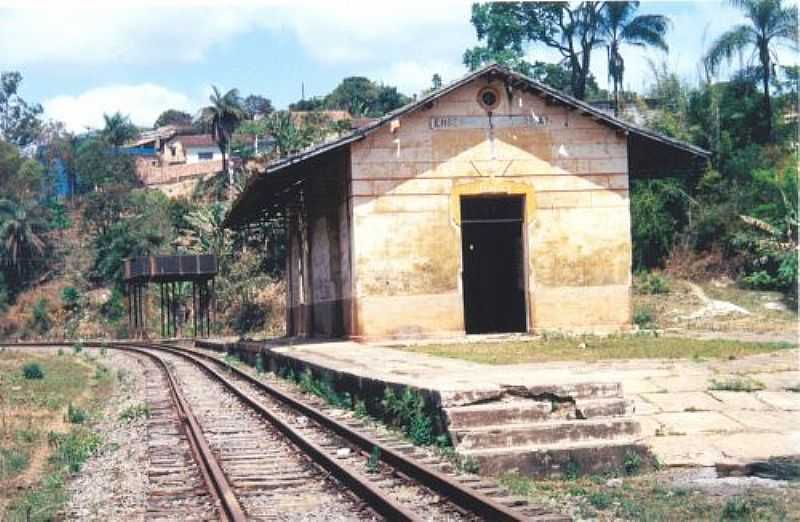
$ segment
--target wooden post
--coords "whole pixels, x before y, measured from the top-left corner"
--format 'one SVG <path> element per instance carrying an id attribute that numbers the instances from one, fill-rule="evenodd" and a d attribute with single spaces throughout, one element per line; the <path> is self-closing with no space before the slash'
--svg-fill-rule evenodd
<path id="1" fill-rule="evenodd" d="M 193 328 L 193 337 L 197 338 L 197 316 L 198 308 L 197 304 L 196 287 L 196 281 L 192 280 L 192 306 Z"/>

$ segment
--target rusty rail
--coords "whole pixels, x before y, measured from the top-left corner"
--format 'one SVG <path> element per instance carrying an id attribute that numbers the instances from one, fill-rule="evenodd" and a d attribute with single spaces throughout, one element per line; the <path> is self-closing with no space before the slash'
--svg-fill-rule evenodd
<path id="1" fill-rule="evenodd" d="M 237 376 L 339 435 L 368 453 L 375 448 L 379 449 L 380 459 L 397 470 L 450 500 L 461 508 L 477 514 L 488 520 L 499 521 L 518 521 L 528 519 L 520 513 L 495 501 L 489 497 L 456 481 L 444 474 L 422 465 L 375 439 L 357 431 L 329 416 L 316 408 L 299 401 L 277 389 L 256 379 L 237 368 L 228 365 L 212 356 L 172 345 L 160 344 L 150 344 L 150 346 L 169 351 L 191 360 L 217 375 L 219 379 L 224 380 L 224 376 L 218 374 L 196 358 L 208 360 L 232 372 Z"/>
<path id="2" fill-rule="evenodd" d="M 133 345 L 115 344 L 116 347 L 144 355 L 152 359 L 164 373 L 169 383 L 170 392 L 175 406 L 182 421 L 183 430 L 186 435 L 194 457 L 213 496 L 218 500 L 226 520 L 233 522 L 245 522 L 247 518 L 237 498 L 220 465 L 209 446 L 200 426 L 189 405 L 183 396 L 175 379 L 166 362 L 156 355 Z"/>
<path id="3" fill-rule="evenodd" d="M 151 343 L 114 342 L 108 343 L 87 342 L 83 344 L 90 347 L 117 347 L 146 354 L 160 362 L 166 369 L 166 363 L 148 350 L 159 350 L 179 356 L 196 364 L 266 419 L 315 461 L 344 483 L 382 515 L 391 520 L 419 520 L 418 516 L 412 513 L 373 486 L 366 477 L 345 468 L 332 458 L 318 445 L 287 424 L 261 405 L 257 399 L 252 397 L 210 366 L 206 361 L 233 373 L 239 378 L 309 418 L 368 453 L 378 448 L 381 460 L 401 473 L 448 499 L 460 508 L 492 521 L 513 521 L 530 520 L 525 515 L 495 501 L 491 498 L 439 472 L 421 464 L 375 439 L 348 426 L 330 417 L 318 409 L 302 402 L 232 366 L 210 355 L 174 345 Z M 64 346 L 65 343 L 16 343 L 17 346 Z M 552 513 L 541 513 L 548 520 L 570 520 L 570 517 L 556 515 Z M 212 483 L 218 477 L 225 478 L 218 464 L 216 471 L 210 471 Z M 168 372 L 171 386 L 175 386 L 173 376 Z M 216 462 L 209 450 L 210 462 Z M 219 498 L 229 497 L 227 492 Z M 228 493 L 235 499 L 230 488 Z"/>

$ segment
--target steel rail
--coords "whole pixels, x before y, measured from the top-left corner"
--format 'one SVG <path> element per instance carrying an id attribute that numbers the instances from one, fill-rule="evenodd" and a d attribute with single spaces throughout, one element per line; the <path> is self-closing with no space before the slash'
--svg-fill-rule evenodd
<path id="1" fill-rule="evenodd" d="M 204 362 L 208 361 L 241 379 L 340 436 L 367 453 L 371 453 L 376 447 L 379 451 L 380 460 L 404 475 L 445 497 L 460 508 L 492 521 L 522 521 L 532 519 L 522 513 L 499 503 L 481 492 L 464 485 L 444 474 L 421 464 L 370 436 L 360 432 L 333 418 L 316 408 L 300 401 L 278 389 L 211 355 L 171 344 L 148 342 L 113 341 L 106 343 L 87 342 L 83 344 L 90 347 L 135 347 L 143 349 L 164 351 L 191 361 L 225 386 L 270 422 L 316 461 L 349 487 L 371 505 L 377 511 L 391 520 L 420 520 L 417 516 L 398 504 L 376 488 L 364 476 L 344 468 L 321 448 L 263 407 L 259 402 Z M 17 346 L 64 346 L 65 343 L 18 343 Z M 571 518 L 550 513 L 541 513 L 548 520 L 569 520 Z"/>
<path id="2" fill-rule="evenodd" d="M 366 502 L 373 509 L 388 520 L 395 521 L 422 522 L 422 518 L 413 513 L 404 506 L 387 496 L 372 484 L 368 478 L 354 470 L 348 469 L 327 454 L 325 450 L 277 417 L 246 392 L 242 390 L 205 363 L 192 356 L 198 354 L 168 345 L 160 345 L 153 343 L 121 342 L 113 341 L 108 343 L 90 342 L 82 343 L 88 347 L 102 347 L 117 348 L 145 354 L 159 361 L 166 366 L 165 362 L 149 350 L 156 350 L 182 357 L 199 367 L 268 421 L 302 451 Z M 32 347 L 45 346 L 65 346 L 65 343 L 49 342 L 40 343 L 0 343 L 0 344 Z M 235 522 L 247 520 L 246 518 L 231 519 Z M 223 479 L 225 474 L 219 469 Z"/>
<path id="3" fill-rule="evenodd" d="M 376 511 L 391 521 L 423 521 L 420 517 L 401 504 L 387 496 L 372 484 L 370 479 L 356 471 L 345 467 L 327 453 L 324 448 L 308 438 L 264 407 L 259 400 L 229 381 L 227 377 L 221 374 L 202 361 L 182 350 L 175 350 L 172 346 L 147 344 L 146 348 L 161 350 L 186 359 L 198 366 L 215 380 L 219 382 L 261 416 L 266 419 L 279 431 L 303 451 L 311 457 L 313 461 L 324 468 L 364 500 Z"/>
<path id="4" fill-rule="evenodd" d="M 213 453 L 191 408 L 183 395 L 175 378 L 166 362 L 159 356 L 133 345 L 116 344 L 113 346 L 129 351 L 144 355 L 154 360 L 166 376 L 169 384 L 169 391 L 182 423 L 183 430 L 187 437 L 194 459 L 197 463 L 212 494 L 219 502 L 226 520 L 233 522 L 245 522 L 247 518 L 242 507 L 220 465 Z"/>
<path id="5" fill-rule="evenodd" d="M 329 429 L 359 447 L 368 454 L 378 447 L 381 461 L 446 498 L 463 509 L 475 513 L 488 520 L 497 521 L 518 521 L 530 519 L 525 515 L 499 503 L 485 495 L 456 481 L 444 474 L 420 464 L 377 440 L 346 425 L 332 418 L 313 406 L 308 405 L 261 381 L 213 356 L 173 345 L 153 343 L 147 345 L 170 351 L 190 359 L 195 359 L 195 363 L 214 371 L 194 358 L 201 358 L 223 367 L 245 381 L 315 421 L 325 428 Z"/>

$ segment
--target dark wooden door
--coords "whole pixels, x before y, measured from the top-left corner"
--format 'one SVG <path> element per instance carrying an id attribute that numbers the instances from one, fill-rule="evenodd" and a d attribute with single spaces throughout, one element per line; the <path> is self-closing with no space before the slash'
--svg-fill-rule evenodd
<path id="1" fill-rule="evenodd" d="M 465 328 L 467 333 L 520 332 L 526 330 L 522 230 L 522 197 L 464 197 L 462 201 L 462 243 Z"/>

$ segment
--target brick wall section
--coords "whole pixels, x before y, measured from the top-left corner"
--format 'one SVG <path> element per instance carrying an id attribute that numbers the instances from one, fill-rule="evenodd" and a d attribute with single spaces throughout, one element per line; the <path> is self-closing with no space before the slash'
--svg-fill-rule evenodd
<path id="1" fill-rule="evenodd" d="M 153 165 L 154 160 L 151 158 L 138 157 L 136 160 L 136 168 L 137 176 L 145 186 L 152 186 L 178 182 L 189 179 L 198 178 L 208 174 L 218 172 L 222 170 L 222 161 L 209 161 L 190 164 L 166 165 Z"/>

